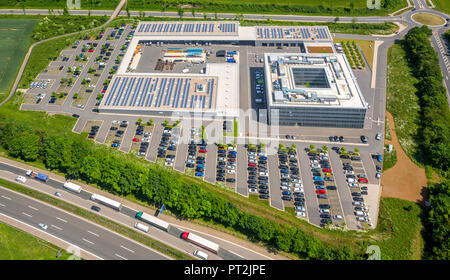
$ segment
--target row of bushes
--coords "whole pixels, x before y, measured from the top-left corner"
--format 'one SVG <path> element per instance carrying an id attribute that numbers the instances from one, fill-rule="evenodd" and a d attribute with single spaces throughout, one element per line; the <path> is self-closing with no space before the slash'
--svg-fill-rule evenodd
<path id="1" fill-rule="evenodd" d="M 246 235 L 251 240 L 262 242 L 272 248 L 295 254 L 300 258 L 309 259 L 357 259 L 363 256 L 354 253 L 348 246 L 335 247 L 325 243 L 318 239 L 307 235 L 303 231 L 288 225 L 284 225 L 240 210 L 237 206 L 214 193 L 207 191 L 194 183 L 188 183 L 178 174 L 155 165 L 147 166 L 143 163 L 112 150 L 102 145 L 96 145 L 86 140 L 83 135 L 49 135 L 47 131 L 40 129 L 36 129 L 29 124 L 23 123 L 19 124 L 5 117 L 0 117 L 0 145 L 7 151 L 9 155 L 27 161 L 42 161 L 49 170 L 57 170 L 72 179 L 81 179 L 90 184 L 95 184 L 112 193 L 123 196 L 132 195 L 142 201 L 155 205 L 165 204 L 169 210 L 182 218 L 191 219 L 200 218 L 222 224 Z"/>
<path id="2" fill-rule="evenodd" d="M 443 170 L 449 170 L 450 164 L 450 111 L 448 106 L 445 87 L 443 85 L 443 77 L 437 55 L 428 38 L 431 34 L 431 30 L 425 26 L 412 28 L 405 37 L 403 46 L 407 52 L 408 59 L 413 71 L 414 76 L 418 79 L 417 87 L 420 101 L 421 111 L 421 147 L 424 152 L 426 159 L 436 168 Z"/>

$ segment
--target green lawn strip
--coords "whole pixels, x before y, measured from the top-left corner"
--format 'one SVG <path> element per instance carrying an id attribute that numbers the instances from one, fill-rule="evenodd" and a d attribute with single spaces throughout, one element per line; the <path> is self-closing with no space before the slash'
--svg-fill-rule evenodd
<path id="1" fill-rule="evenodd" d="M 390 127 L 389 122 L 387 116 L 385 116 L 385 139 L 390 140 L 392 140 L 392 137 L 390 131 Z"/>
<path id="2" fill-rule="evenodd" d="M 421 157 L 418 142 L 415 138 L 418 133 L 420 120 L 420 110 L 419 99 L 417 96 L 417 90 L 415 85 L 418 81 L 413 75 L 406 59 L 406 54 L 401 45 L 395 44 L 389 48 L 388 55 L 387 78 L 387 100 L 386 108 L 392 115 L 394 119 L 396 132 L 400 144 L 405 152 L 412 161 L 420 165 L 417 159 Z"/>
<path id="3" fill-rule="evenodd" d="M 415 240 L 422 240 L 421 232 L 422 226 L 420 217 L 422 210 L 416 203 L 404 200 L 393 198 L 381 198 L 380 203 L 378 224 L 376 229 L 372 233 L 366 245 L 379 245 L 381 253 L 381 259 L 398 260 L 404 260 L 411 259 L 413 255 L 417 255 L 417 251 L 423 250 L 417 247 L 418 243 L 420 244 L 424 242 L 415 242 Z"/>
<path id="4" fill-rule="evenodd" d="M 234 133 L 234 137 L 238 137 L 238 120 L 236 119 L 234 119 L 233 124 Z"/>
<path id="5" fill-rule="evenodd" d="M 8 181 L 0 179 L 0 185 L 9 189 L 16 191 L 60 208 L 66 211 L 77 215 L 109 229 L 117 233 L 128 237 L 136 241 L 152 248 L 168 256 L 181 260 L 193 260 L 194 258 L 162 243 L 149 237 L 135 231 L 134 230 L 119 224 L 115 222 L 66 202 L 55 198 L 42 193 Z"/>
<path id="6" fill-rule="evenodd" d="M 0 222 L 0 259 L 3 260 L 67 260 L 71 255 L 71 254 L 48 242 L 12 226 Z M 56 256 L 59 251 L 61 255 L 57 258 Z"/>
<path id="7" fill-rule="evenodd" d="M 385 148 L 383 156 L 383 171 L 385 171 L 391 168 L 396 164 L 397 160 L 397 154 L 395 149 L 394 147 L 390 153 L 389 151 L 388 153 L 387 148 Z"/>

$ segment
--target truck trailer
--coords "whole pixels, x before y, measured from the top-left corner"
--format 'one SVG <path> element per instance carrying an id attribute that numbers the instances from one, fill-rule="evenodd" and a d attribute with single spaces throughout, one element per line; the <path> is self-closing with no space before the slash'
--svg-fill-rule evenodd
<path id="1" fill-rule="evenodd" d="M 188 232 L 183 232 L 182 234 L 182 238 L 185 240 L 197 245 L 214 253 L 217 254 L 219 249 L 219 245 L 215 243 L 201 237 L 192 233 Z"/>
<path id="2" fill-rule="evenodd" d="M 81 186 L 75 184 L 70 182 L 66 182 L 65 184 L 64 182 L 64 188 L 77 193 L 81 193 L 82 188 L 81 187 Z"/>
<path id="3" fill-rule="evenodd" d="M 152 225 L 164 230 L 164 231 L 168 231 L 169 226 L 170 224 L 156 217 L 145 213 L 141 211 L 136 214 L 136 218 Z"/>
<path id="4" fill-rule="evenodd" d="M 119 211 L 120 211 L 122 206 L 120 202 L 115 201 L 101 195 L 95 194 L 94 193 L 91 197 L 91 200 L 96 201 L 97 201 L 100 203 L 110 207 Z"/>
<path id="5" fill-rule="evenodd" d="M 44 174 L 40 173 L 33 172 L 32 170 L 28 170 L 26 173 L 26 175 L 32 178 L 34 178 L 40 180 L 44 182 L 47 182 L 48 180 L 48 176 Z"/>

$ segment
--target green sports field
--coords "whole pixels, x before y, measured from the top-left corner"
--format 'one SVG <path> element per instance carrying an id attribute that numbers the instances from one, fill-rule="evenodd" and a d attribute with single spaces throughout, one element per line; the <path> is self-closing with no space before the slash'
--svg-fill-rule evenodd
<path id="1" fill-rule="evenodd" d="M 2 99 L 11 87 L 17 74 L 19 68 L 29 45 L 31 35 L 35 25 L 38 20 L 36 19 L 0 19 L 0 95 L 0 99 Z"/>

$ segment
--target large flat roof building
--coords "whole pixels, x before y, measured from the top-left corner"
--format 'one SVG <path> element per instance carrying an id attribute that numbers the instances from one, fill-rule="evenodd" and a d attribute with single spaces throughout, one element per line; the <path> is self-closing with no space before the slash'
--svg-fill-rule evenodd
<path id="1" fill-rule="evenodd" d="M 367 107 L 363 96 L 344 54 L 332 53 L 328 54 L 322 53 L 265 53 L 265 68 L 266 92 L 270 124 L 313 126 L 359 128 L 363 128 Z"/>

